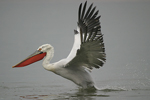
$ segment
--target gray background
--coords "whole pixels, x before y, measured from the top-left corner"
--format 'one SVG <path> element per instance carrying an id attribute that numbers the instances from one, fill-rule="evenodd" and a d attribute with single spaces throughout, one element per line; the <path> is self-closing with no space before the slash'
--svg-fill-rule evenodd
<path id="1" fill-rule="evenodd" d="M 45 70 L 42 66 L 42 61 L 37 62 L 31 65 L 21 68 L 13 68 L 11 67 L 18 63 L 36 50 L 40 46 L 43 44 L 48 43 L 54 46 L 55 52 L 54 57 L 51 62 L 57 61 L 68 56 L 72 47 L 74 39 L 74 34 L 73 30 L 76 29 L 78 7 L 80 3 L 84 3 L 85 0 L 46 0 L 0 0 L 0 85 L 2 86 L 8 84 L 12 82 L 31 82 L 43 84 L 58 85 L 71 88 L 78 88 L 73 83 L 60 77 L 56 75 L 51 72 Z M 103 67 L 98 70 L 94 69 L 92 73 L 91 73 L 98 87 L 113 86 L 118 86 L 127 88 L 125 89 L 146 88 L 150 88 L 150 22 L 150 0 L 88 0 L 88 6 L 92 3 L 96 6 L 99 11 L 101 18 L 102 33 L 104 34 L 104 40 L 106 51 L 106 62 Z"/>

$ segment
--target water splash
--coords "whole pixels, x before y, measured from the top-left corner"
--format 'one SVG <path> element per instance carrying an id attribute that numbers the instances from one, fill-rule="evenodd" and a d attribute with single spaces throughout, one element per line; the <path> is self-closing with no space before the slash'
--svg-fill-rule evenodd
<path id="1" fill-rule="evenodd" d="M 100 88 L 99 91 L 107 92 L 120 91 L 127 91 L 129 90 L 124 87 L 112 86 L 105 86 L 107 87 Z"/>

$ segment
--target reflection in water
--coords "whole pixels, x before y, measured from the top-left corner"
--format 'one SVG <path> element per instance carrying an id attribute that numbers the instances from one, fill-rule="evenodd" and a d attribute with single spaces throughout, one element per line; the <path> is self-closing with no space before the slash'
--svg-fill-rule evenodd
<path id="1" fill-rule="evenodd" d="M 96 98 L 96 97 L 109 97 L 109 95 L 103 95 L 103 94 L 99 94 L 99 90 L 93 90 L 93 89 L 92 90 L 89 90 L 89 89 L 88 90 L 79 89 L 78 92 L 75 93 L 74 97 L 75 97 L 81 100 L 96 100 L 94 98 Z M 95 97 L 93 98 L 93 97 Z M 73 97 L 73 96 L 72 96 Z"/>
<path id="2" fill-rule="evenodd" d="M 133 85 L 132 88 L 126 88 L 123 86 L 110 86 L 102 87 L 101 89 L 97 90 L 88 89 L 84 90 L 80 88 L 79 89 L 75 88 L 66 87 L 59 85 L 45 85 L 29 83 L 14 83 L 10 82 L 12 83 L 0 83 L 0 100 L 12 100 L 10 99 L 17 100 L 98 100 L 101 98 L 105 99 L 112 97 L 116 97 L 117 99 L 115 100 L 121 100 L 122 97 L 128 97 L 126 98 L 133 97 L 141 97 L 149 98 L 149 96 L 150 88 L 140 88 L 142 87 L 137 88 L 133 88 Z M 117 97 L 119 96 L 120 98 Z M 144 99 L 147 100 L 149 99 Z"/>
<path id="3" fill-rule="evenodd" d="M 69 99 L 74 100 L 94 100 L 98 97 L 109 97 L 109 95 L 100 94 L 100 91 L 98 90 L 91 90 L 87 89 L 89 90 L 78 89 L 77 91 L 74 91 L 74 93 L 63 93 L 57 94 L 43 95 L 29 95 L 21 96 L 19 97 L 23 99 L 27 99 L 42 100 L 57 99 L 66 100 L 64 99 L 68 99 L 71 100 Z"/>

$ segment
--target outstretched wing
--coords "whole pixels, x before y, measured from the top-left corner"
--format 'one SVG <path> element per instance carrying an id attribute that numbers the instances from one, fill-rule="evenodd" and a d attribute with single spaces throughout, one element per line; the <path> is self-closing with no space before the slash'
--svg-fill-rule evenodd
<path id="1" fill-rule="evenodd" d="M 101 28 L 99 20 L 100 18 L 100 16 L 97 16 L 99 11 L 98 10 L 95 12 L 96 7 L 92 7 L 93 5 L 92 3 L 86 11 L 87 0 L 83 7 L 82 9 L 82 3 L 80 4 L 78 14 L 78 27 L 76 32 L 75 30 L 75 40 L 73 48 L 69 56 L 67 57 L 69 58 L 73 57 L 71 61 L 66 65 L 66 67 L 75 66 L 83 66 L 88 68 L 91 69 L 94 67 L 94 68 L 98 68 L 103 65 L 106 59 L 105 49 L 103 41 L 103 36 L 101 32 Z"/>

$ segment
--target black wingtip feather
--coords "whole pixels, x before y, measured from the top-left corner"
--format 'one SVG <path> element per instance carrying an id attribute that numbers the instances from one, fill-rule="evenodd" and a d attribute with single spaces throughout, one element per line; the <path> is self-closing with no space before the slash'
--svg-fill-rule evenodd
<path id="1" fill-rule="evenodd" d="M 82 3 L 81 3 L 79 7 L 78 16 L 78 24 L 80 21 L 81 15 Z"/>
<path id="2" fill-rule="evenodd" d="M 82 13 L 81 19 L 83 19 L 84 15 L 86 9 L 87 1 L 86 1 L 83 8 Z"/>

